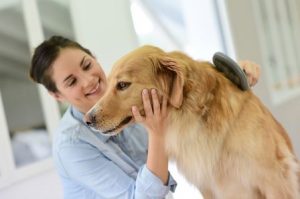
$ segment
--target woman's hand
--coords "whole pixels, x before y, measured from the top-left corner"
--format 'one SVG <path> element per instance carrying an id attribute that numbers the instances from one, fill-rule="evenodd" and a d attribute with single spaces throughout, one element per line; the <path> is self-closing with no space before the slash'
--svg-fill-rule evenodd
<path id="1" fill-rule="evenodd" d="M 168 169 L 168 157 L 165 150 L 165 134 L 167 126 L 167 100 L 164 96 L 161 104 L 159 98 L 157 91 L 155 89 L 151 89 L 152 104 L 147 88 L 142 91 L 143 106 L 144 104 L 145 117 L 141 116 L 139 110 L 134 105 L 132 108 L 132 112 L 134 117 L 136 121 L 141 123 L 144 125 L 148 132 L 149 137 L 148 142 L 148 153 L 146 165 L 148 169 L 158 177 L 160 178 L 162 182 L 166 185 L 168 181 L 169 174 Z"/>
<path id="2" fill-rule="evenodd" d="M 134 117 L 136 121 L 143 124 L 147 130 L 149 134 L 149 136 L 156 136 L 160 137 L 164 136 L 164 133 L 166 129 L 167 123 L 166 125 L 167 113 L 167 101 L 166 97 L 162 97 L 162 103 L 160 103 L 159 97 L 157 92 L 155 89 L 151 89 L 150 93 L 151 97 L 150 99 L 149 92 L 146 88 L 142 92 L 142 96 L 145 114 L 145 117 L 141 116 L 140 112 L 138 110 L 136 106 L 132 107 L 132 112 Z M 151 104 L 151 99 L 152 97 L 152 102 Z"/>
<path id="3" fill-rule="evenodd" d="M 249 85 L 252 87 L 253 86 L 257 83 L 260 76 L 260 66 L 257 64 L 251 61 L 245 60 L 238 62 L 240 66 L 244 71 L 247 77 Z"/>

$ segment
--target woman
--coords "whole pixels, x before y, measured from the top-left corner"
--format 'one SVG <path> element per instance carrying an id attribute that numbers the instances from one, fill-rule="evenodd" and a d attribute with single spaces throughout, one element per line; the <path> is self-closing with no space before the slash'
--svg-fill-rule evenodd
<path id="1" fill-rule="evenodd" d="M 52 96 L 57 100 L 67 102 L 71 105 L 65 113 L 57 129 L 53 143 L 53 155 L 56 167 L 63 183 L 65 199 L 122 198 L 164 198 L 170 190 L 175 191 L 176 183 L 168 172 L 168 159 L 164 151 L 163 138 L 164 130 L 167 124 L 165 120 L 167 113 L 166 108 L 167 104 L 164 98 L 160 108 L 156 90 L 144 90 L 142 95 L 146 117 L 142 117 L 137 110 L 133 107 L 134 118 L 145 126 L 135 125 L 130 126 L 117 135 L 108 137 L 88 127 L 83 120 L 84 115 L 102 96 L 107 86 L 107 81 L 104 73 L 100 65 L 88 49 L 69 39 L 58 36 L 54 36 L 39 45 L 35 50 L 32 60 L 30 76 L 36 82 L 44 85 Z M 250 84 L 256 83 L 259 73 L 258 66 L 250 62 L 244 62 L 243 67 L 247 72 Z M 149 95 L 153 98 L 153 107 L 150 102 Z"/>

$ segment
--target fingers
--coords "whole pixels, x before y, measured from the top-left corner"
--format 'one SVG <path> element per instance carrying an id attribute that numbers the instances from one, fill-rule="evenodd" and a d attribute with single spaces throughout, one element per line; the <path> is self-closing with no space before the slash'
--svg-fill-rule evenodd
<path id="1" fill-rule="evenodd" d="M 132 109 L 132 113 L 135 120 L 135 121 L 140 123 L 144 121 L 144 117 L 142 117 L 137 107 L 135 106 L 133 106 Z"/>
<path id="2" fill-rule="evenodd" d="M 252 86 L 253 86 L 257 83 L 260 76 L 260 66 L 257 64 L 253 62 L 245 60 L 246 61 L 243 61 L 239 62 L 239 64 L 244 71 L 247 77 L 249 85 Z"/>
<path id="3" fill-rule="evenodd" d="M 255 68 L 256 70 L 256 80 L 254 84 L 255 85 L 258 81 L 258 80 L 260 77 L 261 73 L 261 69 L 259 65 L 257 63 Z"/>
<path id="4" fill-rule="evenodd" d="M 161 113 L 160 112 L 160 103 L 158 97 L 157 91 L 155 89 L 151 89 L 152 100 L 153 104 L 153 111 L 154 115 L 157 114 Z"/>
<path id="5" fill-rule="evenodd" d="M 147 88 L 142 91 L 142 95 L 143 105 L 145 113 L 145 117 L 143 117 L 140 113 L 140 112 L 136 106 L 133 106 L 132 109 L 132 113 L 134 118 L 136 122 L 144 123 L 146 118 L 152 115 L 153 115 L 152 107 L 151 104 Z"/>
<path id="6" fill-rule="evenodd" d="M 145 116 L 148 117 L 153 116 L 153 112 L 151 103 L 148 90 L 146 89 L 145 88 L 142 92 L 142 96 L 143 104 L 145 112 Z"/>
<path id="7" fill-rule="evenodd" d="M 162 115 L 166 115 L 167 113 L 167 97 L 165 96 L 163 96 L 162 106 L 161 109 Z"/>
<path id="8" fill-rule="evenodd" d="M 165 97 L 163 97 L 162 102 L 161 104 L 161 100 L 160 100 L 156 89 L 151 89 L 150 93 L 149 95 L 149 91 L 146 89 L 145 88 L 142 92 L 143 107 L 145 112 L 145 117 L 143 117 L 137 107 L 135 106 L 132 107 L 132 112 L 133 116 L 137 122 L 143 122 L 147 119 L 145 118 L 150 118 L 154 116 L 166 115 L 167 111 L 167 98 Z M 152 97 L 152 102 L 151 104 L 151 99 Z M 150 96 L 151 93 L 151 97 Z"/>
<path id="9" fill-rule="evenodd" d="M 254 86 L 258 81 L 260 74 L 260 69 L 259 65 L 250 62 L 248 66 L 249 73 L 248 71 L 247 75 L 250 80 L 249 84 L 251 85 L 249 86 Z"/>

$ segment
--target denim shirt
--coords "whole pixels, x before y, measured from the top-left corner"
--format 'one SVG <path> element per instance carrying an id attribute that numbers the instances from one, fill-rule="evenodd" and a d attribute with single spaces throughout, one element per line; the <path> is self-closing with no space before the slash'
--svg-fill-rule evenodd
<path id="1" fill-rule="evenodd" d="M 70 107 L 64 115 L 55 134 L 53 145 L 53 155 L 56 168 L 62 181 L 65 199 L 106 199 L 111 198 L 115 199 L 120 198 L 124 199 L 129 198 L 145 199 L 160 198 L 164 198 L 170 190 L 174 191 L 176 187 L 176 183 L 170 175 L 168 184 L 164 185 L 162 181 L 147 168 L 145 164 L 147 156 L 147 133 L 143 127 L 139 125 L 132 125 L 128 127 L 119 134 L 115 136 L 108 136 L 90 128 L 83 123 L 83 114 L 78 111 L 74 107 Z"/>

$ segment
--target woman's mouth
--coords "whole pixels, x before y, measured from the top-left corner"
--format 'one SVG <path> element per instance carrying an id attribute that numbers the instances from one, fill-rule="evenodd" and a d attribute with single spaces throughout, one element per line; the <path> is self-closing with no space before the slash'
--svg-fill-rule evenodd
<path id="1" fill-rule="evenodd" d="M 100 90 L 100 81 L 98 81 L 96 85 L 87 93 L 86 92 L 86 96 L 96 95 L 99 94 Z"/>

